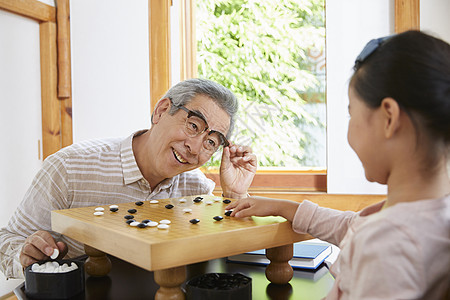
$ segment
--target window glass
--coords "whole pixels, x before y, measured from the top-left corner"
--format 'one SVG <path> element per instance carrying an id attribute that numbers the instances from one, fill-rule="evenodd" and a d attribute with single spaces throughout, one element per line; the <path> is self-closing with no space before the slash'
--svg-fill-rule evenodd
<path id="1" fill-rule="evenodd" d="M 232 90 L 240 100 L 240 111 L 236 126 L 231 140 L 237 143 L 251 145 L 258 158 L 259 166 L 298 169 L 305 167 L 313 167 L 326 168 L 326 130 L 325 83 L 325 33 L 324 0 L 282 0 L 278 1 L 268 0 L 196 0 L 196 25 L 198 77 L 211 79 L 222 84 Z M 212 166 L 218 166 L 221 158 L 217 155 L 208 163 Z"/>

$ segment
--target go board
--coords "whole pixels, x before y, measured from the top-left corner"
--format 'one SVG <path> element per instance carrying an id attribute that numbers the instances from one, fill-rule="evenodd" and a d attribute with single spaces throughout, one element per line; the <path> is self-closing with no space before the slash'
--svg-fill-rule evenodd
<path id="1" fill-rule="evenodd" d="M 207 195 L 163 199 L 154 204 L 144 200 L 142 205 L 138 205 L 134 202 L 117 204 L 118 211 L 112 212 L 108 205 L 102 206 L 104 215 L 94 215 L 95 207 L 86 207 L 52 211 L 52 230 L 58 232 L 78 241 L 151 271 L 165 269 L 260 249 L 280 246 L 304 240 L 310 236 L 295 233 L 291 227 L 291 223 L 280 217 L 256 217 L 239 219 L 225 215 L 225 208 L 228 204 L 224 203 L 225 198 Z M 133 227 L 126 223 L 125 215 L 132 215 L 140 223 L 144 220 L 150 220 L 158 223 L 162 220 L 170 220 L 169 229 L 159 229 L 155 227 Z M 190 223 L 191 219 L 200 219 L 197 224 Z M 215 220 L 216 215 L 224 218 L 219 221 Z M 129 209 L 135 209 L 136 213 L 128 213 Z M 198 197 L 202 197 L 201 201 L 193 202 Z M 173 208 L 165 208 L 170 204 Z M 191 212 L 184 211 L 191 208 Z"/>

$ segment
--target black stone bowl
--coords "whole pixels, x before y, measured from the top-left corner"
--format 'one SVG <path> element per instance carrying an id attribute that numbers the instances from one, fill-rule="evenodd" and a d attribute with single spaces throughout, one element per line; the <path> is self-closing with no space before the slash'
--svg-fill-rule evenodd
<path id="1" fill-rule="evenodd" d="M 239 273 L 208 273 L 200 275 L 189 280 L 186 284 L 186 292 L 187 300 L 191 299 L 193 300 L 206 299 L 223 300 L 252 299 L 252 280 L 251 278 Z"/>
<path id="2" fill-rule="evenodd" d="M 84 291 L 85 287 L 84 261 L 62 260 L 56 260 L 61 265 L 66 263 L 70 266 L 73 261 L 76 265 L 77 263 L 78 269 L 63 273 L 42 273 L 32 272 L 31 270 L 32 264 L 25 269 L 25 294 L 29 297 L 36 299 L 68 299 Z M 42 264 L 47 261 L 41 261 L 37 264 Z"/>

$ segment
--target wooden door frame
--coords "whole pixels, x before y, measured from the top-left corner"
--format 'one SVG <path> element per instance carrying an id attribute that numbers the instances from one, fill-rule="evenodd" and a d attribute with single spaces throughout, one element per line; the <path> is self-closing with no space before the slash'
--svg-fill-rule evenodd
<path id="1" fill-rule="evenodd" d="M 42 141 L 43 159 L 62 148 L 71 144 L 73 140 L 72 127 L 72 111 L 70 63 L 70 45 L 69 4 L 69 0 L 57 0 L 56 2 L 59 9 L 36 0 L 0 0 L 0 9 L 37 21 L 39 23 L 40 41 L 41 96 L 42 120 Z"/>
<path id="2" fill-rule="evenodd" d="M 395 32 L 398 33 L 413 29 L 420 30 L 420 0 L 395 0 Z"/>
<path id="3" fill-rule="evenodd" d="M 152 113 L 154 107 L 159 100 L 167 91 L 171 85 L 170 58 L 170 7 L 172 4 L 172 0 L 149 0 L 148 4 L 149 14 L 149 38 L 150 92 L 150 113 Z"/>

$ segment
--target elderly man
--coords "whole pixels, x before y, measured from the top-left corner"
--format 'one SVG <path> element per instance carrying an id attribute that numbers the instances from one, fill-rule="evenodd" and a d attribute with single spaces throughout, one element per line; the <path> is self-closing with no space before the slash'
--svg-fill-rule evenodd
<path id="1" fill-rule="evenodd" d="M 51 231 L 50 214 L 51 210 L 185 196 L 201 194 L 212 194 L 214 182 L 206 178 L 198 168 L 208 161 L 219 148 L 223 146 L 221 166 L 221 184 L 224 196 L 234 198 L 241 198 L 246 196 L 256 170 L 256 158 L 249 147 L 243 147 L 231 144 L 228 140 L 233 127 L 238 106 L 235 96 L 227 89 L 219 84 L 203 79 L 191 79 L 179 83 L 170 89 L 167 93 L 157 104 L 152 115 L 152 125 L 150 129 L 138 131 L 125 139 L 106 139 L 83 142 L 67 147 L 48 157 L 7 226 L 0 230 L 0 268 L 7 278 L 23 277 L 22 268 L 40 260 L 46 259 L 58 250 L 60 259 L 65 256 L 74 257 L 84 253 L 82 244 Z"/>

